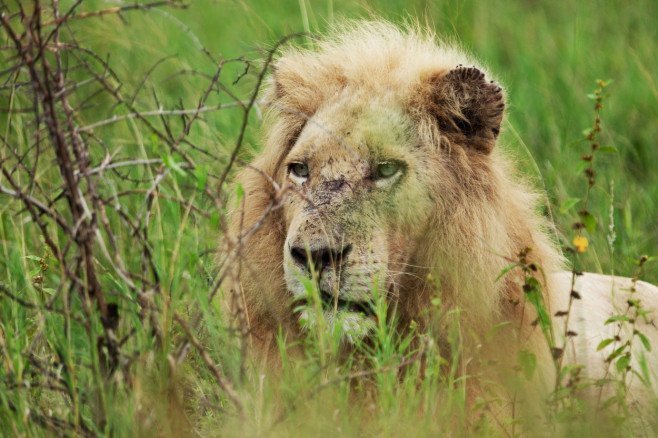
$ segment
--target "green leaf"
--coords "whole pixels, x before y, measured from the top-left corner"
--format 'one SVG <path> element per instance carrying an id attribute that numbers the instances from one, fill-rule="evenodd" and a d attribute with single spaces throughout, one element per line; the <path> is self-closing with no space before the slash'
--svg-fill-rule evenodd
<path id="1" fill-rule="evenodd" d="M 236 189 L 235 187 L 236 193 L 236 201 L 235 205 L 237 209 L 239 207 L 241 202 L 244 195 L 244 188 L 240 183 L 236 183 Z"/>
<path id="2" fill-rule="evenodd" d="M 551 328 L 551 321 L 550 316 L 543 301 L 540 283 L 533 277 L 526 279 L 526 283 L 530 286 L 530 290 L 526 291 L 526 298 L 532 305 L 537 312 L 538 317 L 538 321 L 543 332 L 546 333 L 550 332 Z"/>
<path id="3" fill-rule="evenodd" d="M 599 343 L 596 349 L 596 351 L 599 351 L 603 349 L 614 341 L 614 339 L 612 338 L 607 338 L 609 339 L 605 339 Z"/>
<path id="4" fill-rule="evenodd" d="M 597 149 L 598 151 L 603 152 L 615 154 L 618 154 L 618 149 L 612 146 L 602 146 Z"/>
<path id="5" fill-rule="evenodd" d="M 635 333 L 640 339 L 644 347 L 647 351 L 651 351 L 651 345 L 649 339 L 642 333 L 638 331 Z"/>
<path id="6" fill-rule="evenodd" d="M 28 255 L 24 257 L 27 259 L 32 260 L 39 262 L 41 261 L 41 258 L 37 256 L 32 255 Z"/>
<path id="7" fill-rule="evenodd" d="M 650 310 L 644 309 L 638 309 L 637 311 L 637 315 L 643 317 L 646 321 L 646 315 L 650 314 L 651 312 Z"/>
<path id="8" fill-rule="evenodd" d="M 114 116 L 118 115 L 125 106 L 125 103 L 122 101 L 115 105 L 111 113 Z"/>
<path id="9" fill-rule="evenodd" d="M 171 154 L 163 154 L 162 157 L 164 164 L 169 168 L 176 173 L 177 173 L 182 176 L 186 175 L 185 171 L 180 167 Z"/>
<path id="10" fill-rule="evenodd" d="M 537 362 L 536 355 L 530 351 L 525 349 L 519 351 L 519 355 L 518 360 L 522 371 L 527 380 L 531 379 L 537 366 Z"/>
<path id="11" fill-rule="evenodd" d="M 579 161 L 576 167 L 575 174 L 575 175 L 579 175 L 581 173 L 588 167 L 590 163 L 586 161 L 581 161 L 583 160 Z"/>
<path id="12" fill-rule="evenodd" d="M 541 289 L 541 285 L 538 280 L 534 277 L 528 277 L 525 282 L 534 289 L 540 291 Z"/>
<path id="13" fill-rule="evenodd" d="M 562 214 L 566 213 L 568 211 L 573 207 L 579 202 L 582 200 L 579 198 L 569 198 L 563 203 L 559 209 L 559 213 Z"/>
<path id="14" fill-rule="evenodd" d="M 157 134 L 153 133 L 151 139 L 152 145 L 152 149 L 153 153 L 157 153 L 158 147 L 158 138 Z"/>
<path id="15" fill-rule="evenodd" d="M 504 321 L 502 322 L 497 324 L 487 332 L 485 339 L 489 341 L 493 338 L 500 329 L 508 325 L 513 324 L 509 321 Z"/>
<path id="16" fill-rule="evenodd" d="M 637 377 L 644 386 L 648 386 L 650 381 L 650 380 L 645 379 L 645 377 L 639 372 L 634 369 L 631 369 L 630 372 Z"/>
<path id="17" fill-rule="evenodd" d="M 216 209 L 212 214 L 211 212 L 210 221 L 210 225 L 211 229 L 217 229 L 220 225 L 220 212 Z"/>
<path id="18" fill-rule="evenodd" d="M 630 363 L 631 357 L 629 356 L 622 356 L 617 360 L 616 364 L 616 368 L 618 372 L 621 372 L 626 370 Z"/>
<path id="19" fill-rule="evenodd" d="M 638 299 L 629 298 L 627 301 L 628 305 L 634 307 L 639 308 L 640 306 L 640 300 Z"/>
<path id="20" fill-rule="evenodd" d="M 496 283 L 500 278 L 501 278 L 508 272 L 512 269 L 519 265 L 517 263 L 513 263 L 503 268 L 503 269 L 500 273 L 495 280 Z"/>
<path id="21" fill-rule="evenodd" d="M 605 359 L 608 361 L 612 361 L 618 357 L 621 356 L 626 346 L 624 345 L 622 345 L 622 346 L 618 348 Z"/>
<path id="22" fill-rule="evenodd" d="M 620 397 L 618 396 L 612 396 L 602 403 L 600 409 L 601 412 L 605 412 L 607 409 L 616 404 L 619 403 Z"/>
<path id="23" fill-rule="evenodd" d="M 562 381 L 570 372 L 574 367 L 569 365 L 564 365 L 566 366 L 563 366 L 561 371 L 560 372 L 560 381 Z"/>
<path id="24" fill-rule="evenodd" d="M 629 317 L 625 315 L 614 315 L 606 320 L 604 324 L 605 325 L 607 325 L 611 323 L 619 321 L 620 322 L 626 322 L 631 321 Z"/>
<path id="25" fill-rule="evenodd" d="M 647 383 L 651 381 L 650 373 L 647 362 L 644 352 L 640 352 L 639 357 L 636 356 L 640 369 L 642 373 L 642 378 L 643 382 L 647 382 L 644 384 L 649 384 Z"/>
<path id="26" fill-rule="evenodd" d="M 199 191 L 203 191 L 205 187 L 207 178 L 208 170 L 209 169 L 205 166 L 197 165 L 194 170 L 194 174 L 197 180 L 197 188 Z"/>
<path id="27" fill-rule="evenodd" d="M 580 213 L 579 215 L 582 222 L 585 226 L 586 230 L 591 234 L 595 233 L 596 227 L 596 219 L 592 214 L 588 213 Z"/>

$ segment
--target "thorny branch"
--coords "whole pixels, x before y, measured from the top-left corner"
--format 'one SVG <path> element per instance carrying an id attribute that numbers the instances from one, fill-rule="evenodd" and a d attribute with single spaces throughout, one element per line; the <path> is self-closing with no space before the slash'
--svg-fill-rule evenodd
<path id="1" fill-rule="evenodd" d="M 211 72 L 187 69 L 167 78 L 168 82 L 186 74 L 205 81 L 193 106 L 181 103 L 163 108 L 155 91 L 148 96 L 153 71 L 166 66 L 172 56 L 156 61 L 141 79 L 126 78 L 113 68 L 109 58 L 78 44 L 72 22 L 85 23 L 138 10 L 145 11 L 161 6 L 186 7 L 181 0 L 135 3 L 108 9 L 83 11 L 79 0 L 62 10 L 59 2 L 36 1 L 9 6 L 0 1 L 0 35 L 4 41 L 0 54 L 4 64 L 0 71 L 0 144 L 0 203 L 4 220 L 20 223 L 29 230 L 28 251 L 40 266 L 34 273 L 26 261 L 23 279 L 11 278 L 0 283 L 0 300 L 22 308 L 39 326 L 26 349 L 25 378 L 30 391 L 52 393 L 54 398 L 64 398 L 71 414 L 60 417 L 34 412 L 25 414 L 36 424 L 59 435 L 93 435 L 108 423 L 104 384 L 119 379 L 129 388 L 133 381 L 132 365 L 145 353 L 133 339 L 138 331 L 151 334 L 160 350 L 172 348 L 167 333 L 174 320 L 186 334 L 177 349 L 181 361 L 193 346 L 239 413 L 243 403 L 234 383 L 214 364 L 194 332 L 200 323 L 200 314 L 193 314 L 190 323 L 172 309 L 172 278 L 163 278 L 162 262 L 154 244 L 154 218 L 162 213 L 162 203 L 176 205 L 194 220 L 218 218 L 221 231 L 226 231 L 225 210 L 226 182 L 233 165 L 241 162 L 240 151 L 244 142 L 249 115 L 262 103 L 257 97 L 276 49 L 294 35 L 283 40 L 270 50 L 263 65 L 254 73 L 248 60 L 215 59 L 203 48 L 203 53 L 212 60 Z M 234 147 L 227 153 L 196 144 L 193 127 L 205 123 L 205 115 L 230 109 L 241 111 L 242 120 Z M 232 85 L 248 76 L 256 82 L 246 99 L 221 81 L 225 64 L 236 61 L 245 65 Z M 153 150 L 137 156 L 123 150 L 116 132 L 134 134 L 153 139 Z M 26 387 L 10 367 L 0 373 L 0 390 L 18 391 Z M 229 247 L 231 254 L 222 267 L 224 274 L 231 264 L 240 263 L 240 246 L 258 229 L 258 224 Z M 71 329 L 83 327 L 88 344 L 81 352 L 72 352 Z M 63 345 L 44 341 L 49 324 L 61 324 Z M 0 360 L 11 364 L 6 333 L 0 329 Z M 222 286 L 225 275 L 205 286 L 210 300 Z M 20 406 L 10 396 L 4 408 L 14 411 Z M 83 404 L 92 404 L 93 416 L 83 414 Z M 92 358 L 81 365 L 75 355 Z M 279 200 L 285 195 L 273 184 Z M 275 202 L 267 214 L 281 206 Z"/>

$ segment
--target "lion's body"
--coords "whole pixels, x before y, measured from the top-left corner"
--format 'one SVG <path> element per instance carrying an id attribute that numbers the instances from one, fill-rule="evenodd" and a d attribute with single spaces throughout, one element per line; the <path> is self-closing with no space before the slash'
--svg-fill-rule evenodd
<path id="1" fill-rule="evenodd" d="M 578 333 L 566 351 L 567 359 L 565 363 L 583 365 L 585 370 L 584 377 L 592 379 L 615 379 L 616 374 L 615 365 L 605 359 L 632 337 L 631 324 L 605 323 L 608 319 L 616 315 L 633 314 L 628 312 L 628 298 L 638 301 L 644 309 L 650 312 L 645 318 L 637 318 L 635 329 L 646 336 L 651 348 L 647 350 L 640 339 L 635 337 L 633 342 L 631 367 L 640 374 L 646 373 L 649 377 L 647 386 L 635 376 L 630 378 L 629 402 L 648 411 L 654 408 L 646 403 L 655 402 L 658 391 L 658 360 L 656 359 L 658 343 L 658 287 L 642 281 L 633 282 L 628 278 L 589 273 L 577 277 L 573 288 L 582 299 L 572 301 L 570 318 L 568 330 Z M 552 288 L 549 296 L 551 309 L 567 309 L 572 280 L 572 272 L 559 272 L 551 276 Z M 564 318 L 554 318 L 555 333 L 560 339 L 564 334 Z M 606 339 L 613 339 L 618 336 L 619 340 L 598 351 L 597 347 Z M 614 396 L 615 385 L 605 385 L 602 395 Z M 651 418 L 646 418 L 641 421 L 658 426 L 653 414 Z M 600 388 L 596 387 L 593 392 L 599 398 Z M 640 365 L 643 360 L 647 367 Z"/>
<path id="2" fill-rule="evenodd" d="M 313 280 L 330 305 L 324 317 L 341 323 L 352 339 L 367 336 L 373 316 L 367 307 L 374 287 L 386 292 L 402 328 L 410 323 L 429 324 L 432 297 L 440 296 L 443 311 L 460 308 L 460 323 L 469 338 L 483 340 L 490 329 L 503 321 L 514 321 L 513 328 L 502 332 L 490 354 L 513 358 L 517 349 L 529 347 L 552 366 L 549 350 L 540 329 L 532 325 L 533 308 L 524 300 L 522 271 L 514 269 L 496 282 L 499 273 L 529 247 L 529 260 L 548 274 L 561 272 L 564 261 L 548 234 L 548 222 L 536 212 L 537 196 L 516 174 L 508 151 L 496 144 L 504 107 L 502 90 L 478 69 L 462 67 L 473 62 L 453 47 L 436 45 L 432 37 L 413 30 L 401 31 L 384 23 L 361 23 L 317 44 L 317 50 L 288 49 L 278 61 L 265 100 L 270 107 L 264 152 L 237 177 L 245 192 L 242 207 L 231 216 L 232 246 L 240 241 L 240 275 L 234 284 L 254 348 L 266 357 L 275 358 L 277 349 L 274 337 L 281 331 L 289 340 L 300 336 L 300 313 L 309 321 L 310 315 L 293 311 L 308 292 L 304 276 Z M 563 310 L 571 289 L 561 274 L 548 275 L 548 283 L 538 274 L 549 308 Z M 649 327 L 650 334 L 658 347 L 655 327 Z M 606 303 L 607 295 L 602 294 L 594 302 Z"/>

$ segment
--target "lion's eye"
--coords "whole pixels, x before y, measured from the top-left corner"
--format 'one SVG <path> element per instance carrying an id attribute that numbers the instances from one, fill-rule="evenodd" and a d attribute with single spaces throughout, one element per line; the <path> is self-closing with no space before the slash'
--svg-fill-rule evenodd
<path id="1" fill-rule="evenodd" d="M 289 166 L 289 170 L 292 175 L 296 177 L 301 179 L 305 179 L 308 177 L 309 173 L 308 165 L 304 163 L 291 163 Z"/>
<path id="2" fill-rule="evenodd" d="M 401 168 L 401 164 L 399 162 L 392 161 L 388 162 L 382 162 L 377 165 L 376 172 L 376 178 L 389 178 L 393 176 L 398 173 Z"/>

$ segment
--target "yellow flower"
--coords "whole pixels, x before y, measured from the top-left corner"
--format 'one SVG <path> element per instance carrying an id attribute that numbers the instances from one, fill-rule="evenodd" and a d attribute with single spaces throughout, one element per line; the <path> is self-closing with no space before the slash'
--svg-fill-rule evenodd
<path id="1" fill-rule="evenodd" d="M 583 236 L 575 236 L 573 240 L 573 244 L 575 245 L 576 249 L 579 253 L 584 253 L 588 247 L 589 243 L 587 238 Z"/>

